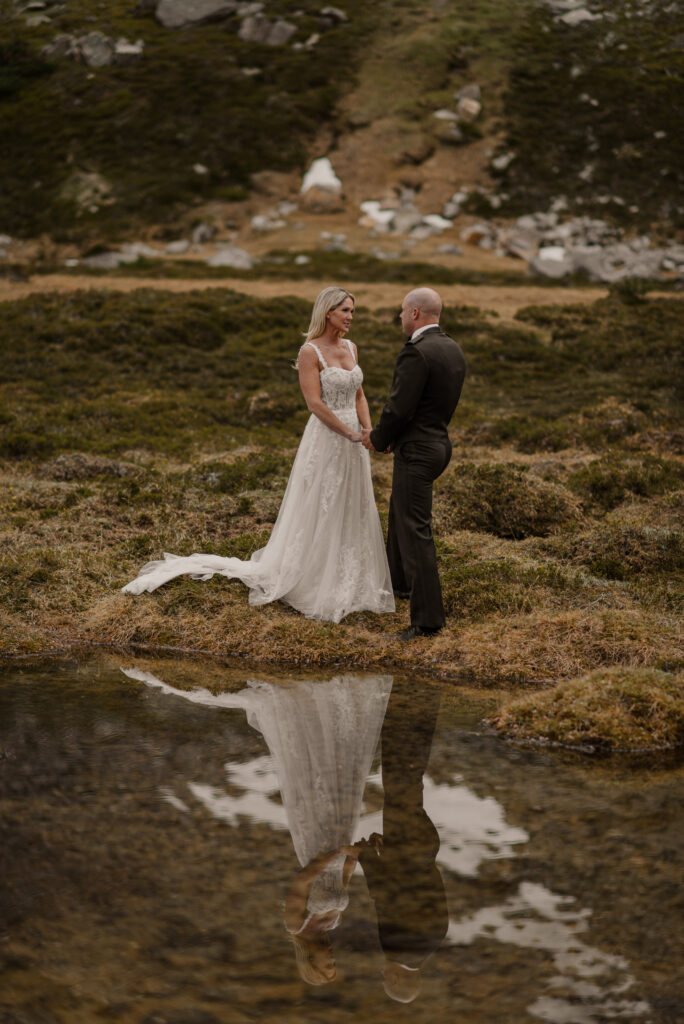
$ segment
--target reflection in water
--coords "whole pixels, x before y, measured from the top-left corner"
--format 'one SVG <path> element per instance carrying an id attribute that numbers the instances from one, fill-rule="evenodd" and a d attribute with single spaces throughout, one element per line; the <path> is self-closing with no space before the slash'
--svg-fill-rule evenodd
<path id="1" fill-rule="evenodd" d="M 249 724 L 262 734 L 271 754 L 278 780 L 283 812 L 301 868 L 292 882 L 285 906 L 285 925 L 293 940 L 300 975 L 312 985 L 333 981 L 336 971 L 328 933 L 337 926 L 348 903 L 347 890 L 359 853 L 351 844 L 360 814 L 363 792 L 375 751 L 392 679 L 385 676 L 362 678 L 344 675 L 323 683 L 300 682 L 287 686 L 251 681 L 241 693 L 214 695 L 206 690 L 182 691 L 169 686 L 151 674 L 132 670 L 123 670 L 131 677 L 196 703 L 245 709 Z M 247 809 L 232 797 L 222 797 L 196 786 L 190 789 L 225 820 L 233 820 Z M 271 809 L 268 794 L 261 789 L 261 806 L 250 800 L 252 813 Z"/>
<path id="2" fill-rule="evenodd" d="M 440 945 L 448 929 L 448 913 L 444 883 L 435 863 L 440 844 L 438 832 L 423 807 L 423 776 L 427 766 L 440 703 L 440 694 L 437 690 L 427 693 L 418 712 L 414 705 L 412 692 L 404 681 L 396 681 L 393 686 L 382 729 L 382 780 L 384 792 L 382 835 L 374 834 L 362 844 L 359 857 L 376 910 L 380 943 L 385 956 L 383 974 L 385 991 L 393 999 L 407 1004 L 417 997 L 421 983 L 420 969 L 425 961 Z"/>
<path id="3" fill-rule="evenodd" d="M 125 674 L 168 693 L 205 706 L 245 709 L 250 724 L 262 734 L 271 754 L 225 764 L 226 788 L 188 781 L 188 791 L 216 818 L 236 828 L 246 818 L 289 831 L 301 868 L 291 884 L 284 914 L 302 976 L 313 985 L 332 980 L 336 973 L 328 933 L 337 926 L 348 903 L 347 888 L 358 857 L 375 907 L 378 937 L 385 959 L 383 978 L 387 994 L 406 1003 L 418 995 L 421 967 L 436 950 L 499 945 L 545 954 L 554 970 L 541 994 L 538 987 L 527 1007 L 527 1013 L 550 1024 L 594 1024 L 610 1020 L 649 1021 L 650 1005 L 629 995 L 634 984 L 626 961 L 582 942 L 591 912 L 574 906 L 574 898 L 558 896 L 541 884 L 522 881 L 515 896 L 462 917 L 449 919 L 443 876 L 473 886 L 486 860 L 515 857 L 515 845 L 528 842 L 527 832 L 506 823 L 504 807 L 491 796 L 477 796 L 455 775 L 450 783 L 435 783 L 426 772 L 439 709 L 440 691 L 424 689 L 416 706 L 416 689 L 401 678 L 340 676 L 325 682 L 281 685 L 251 682 L 241 693 L 215 695 L 206 690 L 180 691 L 147 673 L 131 669 Z M 381 732 L 384 800 L 382 815 L 360 817 L 365 784 L 379 781 L 368 774 Z M 162 800 L 187 813 L 188 803 L 169 787 L 162 787 Z"/>

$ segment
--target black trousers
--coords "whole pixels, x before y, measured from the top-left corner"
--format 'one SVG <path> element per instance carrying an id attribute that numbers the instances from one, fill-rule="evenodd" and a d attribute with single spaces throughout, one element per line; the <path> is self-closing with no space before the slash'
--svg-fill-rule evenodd
<path id="1" fill-rule="evenodd" d="M 394 455 L 394 469 L 389 514 L 387 554 L 394 591 L 410 593 L 410 608 L 411 624 L 428 629 L 440 629 L 445 623 L 445 618 L 432 529 L 432 497 L 433 483 L 447 467 L 451 457 L 451 444 L 447 438 L 426 441 L 408 441 L 400 444 Z"/>

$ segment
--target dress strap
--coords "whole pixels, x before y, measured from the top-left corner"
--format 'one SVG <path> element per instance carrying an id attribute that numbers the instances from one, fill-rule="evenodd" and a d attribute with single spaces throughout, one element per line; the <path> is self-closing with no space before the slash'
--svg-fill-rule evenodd
<path id="1" fill-rule="evenodd" d="M 313 343 L 313 342 L 309 341 L 305 343 L 311 346 L 316 352 L 320 361 L 324 368 L 328 368 L 328 365 L 319 348 Z"/>
<path id="2" fill-rule="evenodd" d="M 355 364 L 356 366 L 356 357 L 354 347 L 352 343 L 349 339 L 345 339 Z"/>

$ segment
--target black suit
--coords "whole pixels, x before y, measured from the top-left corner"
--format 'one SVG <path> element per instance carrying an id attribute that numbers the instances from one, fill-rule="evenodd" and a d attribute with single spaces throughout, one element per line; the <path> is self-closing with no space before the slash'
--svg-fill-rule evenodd
<path id="1" fill-rule="evenodd" d="M 458 344 L 444 333 L 438 325 L 428 327 L 415 341 L 408 340 L 397 358 L 390 396 L 377 425 L 371 432 L 370 439 L 375 449 L 382 452 L 389 447 L 394 451 L 394 471 L 390 504 L 387 552 L 393 586 L 396 592 L 411 592 L 411 624 L 430 629 L 440 629 L 445 621 L 432 529 L 432 484 L 448 465 L 451 455 L 448 426 L 458 402 L 466 372 L 465 358 Z"/>
<path id="2" fill-rule="evenodd" d="M 369 841 L 362 846 L 359 857 L 376 910 L 380 943 L 387 957 L 415 969 L 441 945 L 448 928 L 448 912 L 444 884 L 435 862 L 440 848 L 439 836 L 423 805 L 423 776 L 427 766 L 440 703 L 440 690 L 421 690 L 421 701 L 417 709 L 415 687 L 400 678 L 393 685 L 381 734 L 382 778 L 384 793 L 383 820 L 383 844 L 377 851 Z"/>

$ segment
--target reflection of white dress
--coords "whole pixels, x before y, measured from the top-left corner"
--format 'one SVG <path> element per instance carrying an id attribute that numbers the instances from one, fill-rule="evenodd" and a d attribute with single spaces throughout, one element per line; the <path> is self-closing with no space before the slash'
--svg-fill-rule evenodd
<path id="1" fill-rule="evenodd" d="M 191 701 L 212 706 L 245 708 L 250 725 L 262 734 L 273 759 L 295 852 L 301 865 L 305 866 L 319 854 L 351 843 L 360 815 L 364 788 L 376 748 L 392 683 L 392 676 L 339 676 L 325 682 L 299 682 L 285 686 L 250 680 L 247 688 L 236 694 L 214 694 L 204 689 L 185 691 L 174 689 L 149 673 L 124 669 L 126 675 Z M 311 885 L 307 902 L 308 917 L 299 930 L 305 927 L 312 915 L 346 908 L 348 897 L 342 878 L 345 856 L 341 855 L 322 869 Z"/>
<path id="2" fill-rule="evenodd" d="M 133 594 L 151 591 L 174 577 L 187 573 L 198 579 L 208 579 L 215 574 L 241 579 L 250 589 L 249 602 L 259 606 L 280 599 L 309 618 L 337 622 L 353 611 L 393 612 L 394 600 L 380 522 L 374 500 L 369 454 L 359 443 L 353 443 L 328 428 L 312 414 L 304 430 L 276 522 L 266 547 L 255 552 L 248 561 L 197 553 L 185 558 L 165 553 L 164 560 L 146 563 L 138 577 L 122 589 Z M 320 374 L 322 400 L 346 426 L 355 431 L 361 430 L 354 402 L 364 376 L 358 364 L 350 370 L 328 366 L 319 352 L 323 369 Z"/>

